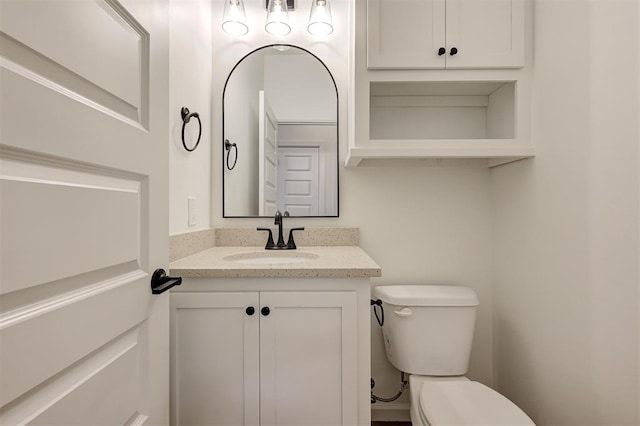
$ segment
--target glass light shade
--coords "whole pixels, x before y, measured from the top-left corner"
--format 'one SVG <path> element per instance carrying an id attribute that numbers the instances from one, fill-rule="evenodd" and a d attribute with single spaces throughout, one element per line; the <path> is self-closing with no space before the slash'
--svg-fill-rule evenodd
<path id="1" fill-rule="evenodd" d="M 315 36 L 327 36 L 333 32 L 333 27 L 330 6 L 328 0 L 312 0 L 312 4 L 310 17 L 308 26 L 307 28 L 308 32 Z"/>
<path id="2" fill-rule="evenodd" d="M 267 22 L 266 20 L 265 29 L 269 34 L 279 36 L 287 35 L 291 32 L 291 28 L 289 24 L 288 9 L 286 2 L 286 0 L 269 0 L 268 7 Z"/>
<path id="3" fill-rule="evenodd" d="M 243 35 L 247 33 L 248 29 L 244 7 L 242 0 L 225 0 L 225 5 L 224 10 L 222 27 L 225 32 L 235 35 Z"/>

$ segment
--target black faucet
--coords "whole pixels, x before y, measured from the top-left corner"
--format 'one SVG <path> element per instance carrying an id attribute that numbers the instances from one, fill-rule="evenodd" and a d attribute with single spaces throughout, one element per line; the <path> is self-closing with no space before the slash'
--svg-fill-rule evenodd
<path id="1" fill-rule="evenodd" d="M 278 225 L 278 240 L 276 244 L 276 247 L 280 249 L 284 248 L 285 244 L 283 238 L 283 217 L 280 211 L 276 211 L 274 221 L 274 225 Z M 289 213 L 285 211 L 285 216 Z"/>
<path id="2" fill-rule="evenodd" d="M 284 217 L 280 211 L 276 211 L 274 219 L 274 224 L 278 226 L 278 241 L 274 244 L 271 228 L 257 228 L 257 230 L 262 231 L 268 231 L 268 239 L 266 244 L 265 249 L 270 250 L 289 250 L 296 249 L 296 245 L 294 240 L 293 233 L 295 231 L 299 231 L 304 230 L 304 227 L 295 228 L 291 228 L 289 232 L 288 242 L 285 245 L 283 237 L 283 218 L 289 216 L 288 211 L 285 211 Z"/>

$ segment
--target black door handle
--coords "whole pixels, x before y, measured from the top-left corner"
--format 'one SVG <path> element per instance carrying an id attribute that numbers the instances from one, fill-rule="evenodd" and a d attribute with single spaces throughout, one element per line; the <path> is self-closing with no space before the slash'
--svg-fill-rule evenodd
<path id="1" fill-rule="evenodd" d="M 261 314 L 264 316 L 268 316 L 270 313 L 270 308 L 268 307 L 263 307 L 261 310 Z"/>
<path id="2" fill-rule="evenodd" d="M 438 50 L 438 56 L 441 56 L 445 54 L 446 53 L 446 49 L 444 47 L 440 47 Z"/>
<path id="3" fill-rule="evenodd" d="M 246 308 L 246 314 L 250 316 L 254 315 L 255 311 L 255 308 L 252 306 Z"/>
<path id="4" fill-rule="evenodd" d="M 158 269 L 155 270 L 152 276 L 151 283 L 152 294 L 160 294 L 168 290 L 173 287 L 182 283 L 182 277 L 171 277 L 167 275 L 164 269 Z"/>
<path id="5" fill-rule="evenodd" d="M 450 51 L 450 55 L 453 56 L 457 54 L 458 53 L 458 49 L 456 47 L 452 47 Z"/>

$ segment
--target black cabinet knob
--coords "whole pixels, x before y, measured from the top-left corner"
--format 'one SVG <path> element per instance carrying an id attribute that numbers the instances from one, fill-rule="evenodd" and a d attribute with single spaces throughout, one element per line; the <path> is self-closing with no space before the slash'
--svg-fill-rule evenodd
<path id="1" fill-rule="evenodd" d="M 263 307 L 261 310 L 262 315 L 264 316 L 268 316 L 270 313 L 270 308 L 268 307 Z"/>
<path id="2" fill-rule="evenodd" d="M 438 56 L 441 56 L 445 54 L 446 53 L 446 49 L 444 47 L 440 47 L 438 50 Z"/>
<path id="3" fill-rule="evenodd" d="M 252 306 L 246 308 L 246 314 L 250 316 L 254 315 L 255 311 L 255 308 Z"/>
<path id="4" fill-rule="evenodd" d="M 453 56 L 457 54 L 458 53 L 458 49 L 456 47 L 452 47 L 450 51 L 450 55 Z"/>

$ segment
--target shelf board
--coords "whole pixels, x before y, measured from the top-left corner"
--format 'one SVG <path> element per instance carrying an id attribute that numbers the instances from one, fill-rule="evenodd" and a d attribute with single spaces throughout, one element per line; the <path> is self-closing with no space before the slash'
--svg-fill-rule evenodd
<path id="1" fill-rule="evenodd" d="M 493 167 L 510 162 L 532 157 L 535 155 L 534 148 L 530 147 L 462 147 L 431 146 L 427 147 L 397 147 L 393 148 L 371 147 L 349 147 L 345 163 L 346 168 L 354 168 L 360 166 L 362 161 L 371 159 L 380 160 L 406 160 L 410 159 L 414 160 L 423 159 L 483 159 L 487 160 L 487 167 Z"/>

